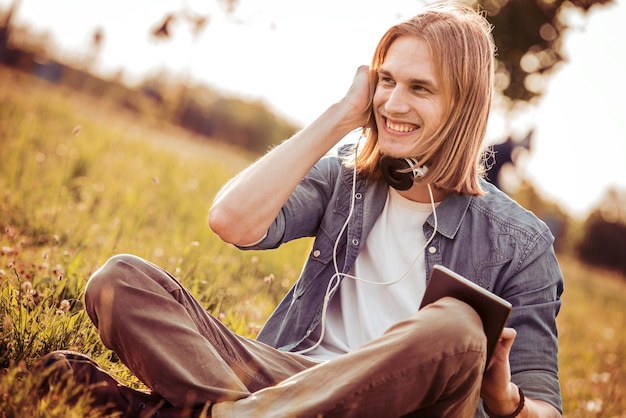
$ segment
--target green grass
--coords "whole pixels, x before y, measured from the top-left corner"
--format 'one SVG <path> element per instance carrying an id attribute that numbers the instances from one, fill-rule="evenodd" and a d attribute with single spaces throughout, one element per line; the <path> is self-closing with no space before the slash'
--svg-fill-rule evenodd
<path id="1" fill-rule="evenodd" d="M 564 400 L 564 410 L 568 417 L 626 417 L 626 392 L 624 388 L 626 381 L 626 336 L 623 331 L 626 326 L 626 283 L 623 276 L 603 270 L 593 269 L 569 258 L 563 258 L 561 262 L 566 282 L 566 288 L 563 298 L 563 308 L 558 318 L 560 338 L 560 377 Z"/>
<path id="2" fill-rule="evenodd" d="M 51 350 L 68 348 L 84 352 L 129 385 L 142 386 L 109 350 L 104 347 L 82 308 L 83 287 L 90 274 L 115 253 L 133 253 L 151 260 L 178 276 L 207 309 L 238 333 L 252 337 L 296 278 L 310 243 L 306 239 L 269 252 L 241 252 L 221 242 L 206 226 L 206 214 L 216 192 L 229 178 L 253 160 L 251 156 L 191 136 L 156 120 L 142 119 L 89 98 L 0 68 L 0 369 L 0 417 L 76 417 L 99 416 L 86 406 L 86 400 L 71 408 L 63 403 L 73 388 L 62 389 L 41 401 L 33 394 L 40 377 L 28 372 L 37 358 Z M 561 379 L 566 417 L 625 417 L 626 402 L 624 398 L 626 337 L 623 333 L 626 285 L 623 277 L 590 268 L 567 256 L 560 257 L 566 280 L 564 306 L 559 319 L 561 347 Z"/>

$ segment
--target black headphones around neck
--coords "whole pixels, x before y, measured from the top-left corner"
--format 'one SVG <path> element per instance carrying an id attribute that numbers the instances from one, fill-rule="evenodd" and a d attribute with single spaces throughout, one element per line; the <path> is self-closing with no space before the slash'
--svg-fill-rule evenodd
<path id="1" fill-rule="evenodd" d="M 417 166 L 418 161 L 414 158 L 396 158 L 383 155 L 379 162 L 379 167 L 386 182 L 392 187 L 398 190 L 403 191 L 410 189 L 414 183 L 414 179 L 425 175 L 428 169 L 426 165 L 420 166 L 422 167 Z"/>

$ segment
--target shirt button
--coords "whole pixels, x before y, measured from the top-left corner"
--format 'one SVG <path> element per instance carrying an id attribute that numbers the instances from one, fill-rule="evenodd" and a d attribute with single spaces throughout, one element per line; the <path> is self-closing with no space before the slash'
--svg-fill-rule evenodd
<path id="1" fill-rule="evenodd" d="M 314 250 L 313 253 L 313 257 L 317 258 L 321 255 L 321 251 L 319 250 Z"/>
<path id="2" fill-rule="evenodd" d="M 352 243 L 354 246 L 358 246 L 359 242 L 359 240 L 358 239 L 354 239 L 353 238 Z"/>
<path id="3" fill-rule="evenodd" d="M 355 199 L 360 200 L 362 198 L 362 194 L 360 193 L 356 193 L 355 195 Z"/>
<path id="4" fill-rule="evenodd" d="M 430 254 L 433 254 L 437 252 L 437 251 L 436 247 L 432 246 L 428 248 L 428 250 Z"/>

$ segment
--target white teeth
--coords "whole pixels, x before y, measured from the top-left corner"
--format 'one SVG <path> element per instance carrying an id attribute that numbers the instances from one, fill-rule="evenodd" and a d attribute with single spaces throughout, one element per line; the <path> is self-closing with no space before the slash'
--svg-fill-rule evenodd
<path id="1" fill-rule="evenodd" d="M 410 132 L 416 129 L 415 125 L 407 124 L 397 124 L 393 123 L 388 120 L 386 122 L 386 126 L 390 129 L 397 132 L 401 132 L 403 133 Z"/>

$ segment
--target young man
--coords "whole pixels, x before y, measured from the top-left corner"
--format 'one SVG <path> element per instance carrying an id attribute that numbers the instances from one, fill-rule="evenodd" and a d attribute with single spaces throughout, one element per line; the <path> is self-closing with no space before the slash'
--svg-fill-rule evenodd
<path id="1" fill-rule="evenodd" d="M 316 237 L 298 282 L 273 313 L 255 342 L 233 334 L 201 308 L 197 301 L 167 272 L 135 256 L 115 256 L 91 277 L 85 292 L 85 306 L 104 341 L 153 392 L 145 395 L 120 386 L 85 357 L 69 352 L 52 353 L 43 363 L 72 371 L 78 380 L 105 382 L 95 397 L 112 402 L 114 409 L 137 415 L 142 406 L 154 405 L 162 416 L 183 416 L 185 409 L 208 407 L 213 417 L 284 417 L 349 416 L 360 417 L 443 416 L 542 417 L 561 416 L 561 400 L 558 376 L 556 316 L 559 310 L 563 279 L 552 247 L 553 237 L 545 225 L 481 178 L 480 162 L 492 91 L 494 46 L 486 20 L 464 4 L 432 7 L 415 17 L 388 30 L 379 43 L 370 68 L 360 67 L 347 94 L 314 122 L 232 179 L 218 194 L 208 216 L 211 228 L 225 241 L 245 248 L 268 249 L 301 237 Z M 442 264 L 513 303 L 513 311 L 489 364 L 485 364 L 486 343 L 480 319 L 473 309 L 456 299 L 444 298 L 418 311 L 428 275 L 435 264 Z M 342 148 L 338 157 L 324 155 L 349 133 L 364 126 L 364 144 Z"/>

